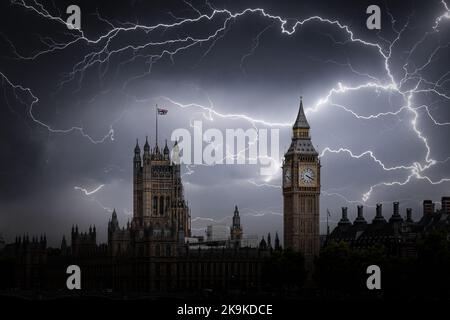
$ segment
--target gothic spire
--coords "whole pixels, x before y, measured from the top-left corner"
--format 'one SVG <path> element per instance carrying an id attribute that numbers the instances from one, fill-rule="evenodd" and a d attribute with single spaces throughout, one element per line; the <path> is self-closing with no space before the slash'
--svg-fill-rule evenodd
<path id="1" fill-rule="evenodd" d="M 165 145 L 163 153 L 165 154 L 169 154 L 169 149 L 167 143 L 167 138 L 165 141 Z"/>
<path id="2" fill-rule="evenodd" d="M 119 229 L 119 225 L 117 215 L 115 208 L 114 209 L 112 214 L 112 218 L 109 226 L 108 227 L 108 231 L 115 231 Z"/>
<path id="3" fill-rule="evenodd" d="M 64 234 L 62 240 L 61 244 L 61 248 L 62 250 L 66 250 L 67 248 L 67 243 L 65 237 L 65 236 Z"/>
<path id="4" fill-rule="evenodd" d="M 303 105 L 302 97 L 300 97 L 300 102 L 298 114 L 295 122 L 293 128 L 304 128 L 309 129 L 310 127 L 305 115 Z"/>
<path id="5" fill-rule="evenodd" d="M 232 219 L 233 221 L 233 228 L 240 228 L 240 222 L 239 211 L 237 206 L 236 204 L 234 214 Z"/>
<path id="6" fill-rule="evenodd" d="M 139 153 L 140 155 L 140 149 L 138 141 L 138 139 L 136 139 L 135 153 L 138 154 Z"/>
<path id="7" fill-rule="evenodd" d="M 146 151 L 148 153 L 150 149 L 150 147 L 148 141 L 148 136 L 146 136 L 146 141 L 144 147 L 144 151 Z"/>
<path id="8" fill-rule="evenodd" d="M 279 250 L 281 249 L 280 242 L 277 231 L 275 237 L 275 242 L 274 244 L 275 250 Z"/>

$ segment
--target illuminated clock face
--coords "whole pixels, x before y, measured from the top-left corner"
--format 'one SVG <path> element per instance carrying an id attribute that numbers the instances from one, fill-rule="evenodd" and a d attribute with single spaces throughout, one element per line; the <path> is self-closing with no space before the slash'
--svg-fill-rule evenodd
<path id="1" fill-rule="evenodd" d="M 290 168 L 286 168 L 288 169 L 285 169 L 284 182 L 285 186 L 289 187 L 290 185 L 291 187 L 292 179 L 292 173 Z"/>
<path id="2" fill-rule="evenodd" d="M 304 184 L 309 185 L 313 183 L 315 178 L 315 174 L 313 170 L 310 168 L 304 168 L 300 173 L 300 181 Z"/>

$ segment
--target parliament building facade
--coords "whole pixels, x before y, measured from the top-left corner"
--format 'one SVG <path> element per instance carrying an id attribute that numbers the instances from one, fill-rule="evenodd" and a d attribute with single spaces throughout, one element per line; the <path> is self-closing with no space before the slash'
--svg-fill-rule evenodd
<path id="1" fill-rule="evenodd" d="M 157 144 L 151 148 L 146 138 L 142 153 L 138 142 L 135 147 L 133 161 L 133 216 L 131 221 L 123 225 L 119 223 L 117 213 L 113 211 L 107 227 L 107 243 L 97 245 L 97 229 L 91 226 L 87 232 L 81 232 L 76 225 L 71 229 L 70 245 L 64 235 L 60 248 L 49 248 L 45 237 L 17 236 L 15 242 L 5 245 L 0 251 L 0 289 L 46 290 L 55 292 L 66 289 L 66 270 L 69 265 L 78 265 L 82 271 L 82 290 L 106 292 L 123 294 L 134 292 L 191 294 L 195 292 L 228 292 L 236 290 L 242 293 L 261 292 L 264 288 L 263 269 L 267 260 L 283 252 L 277 233 L 273 245 L 270 234 L 255 247 L 248 246 L 244 240 L 245 236 L 237 205 L 234 210 L 228 241 L 205 241 L 191 236 L 191 213 L 184 195 L 180 164 L 176 160 L 178 147 L 176 141 L 171 154 L 166 143 L 162 150 Z M 310 128 L 301 100 L 298 112 L 293 128 L 291 144 L 284 156 L 282 186 L 283 206 L 284 248 L 304 254 L 306 271 L 313 272 L 314 258 L 320 254 L 319 230 L 321 177 L 321 166 L 318 154 L 311 141 Z M 381 204 L 377 205 L 375 217 L 370 224 L 364 219 L 362 206 L 358 207 L 357 217 L 353 223 L 348 219 L 347 208 L 342 208 L 342 218 L 335 229 L 327 235 L 324 244 L 343 241 L 356 248 L 363 248 L 382 244 L 394 255 L 415 255 L 415 242 L 422 234 L 435 230 L 444 230 L 450 233 L 450 197 L 443 197 L 441 210 L 436 210 L 430 200 L 424 201 L 424 215 L 417 223 L 412 220 L 411 209 L 407 209 L 406 219 L 400 215 L 399 203 L 394 203 L 392 215 L 388 221 L 383 217 Z"/>
<path id="2" fill-rule="evenodd" d="M 133 219 L 121 227 L 115 209 L 108 222 L 107 243 L 98 245 L 96 228 L 91 226 L 87 232 L 80 232 L 78 226 L 72 226 L 70 246 L 64 236 L 59 249 L 48 248 L 45 237 L 38 238 L 25 236 L 21 237 L 1 251 L 0 267 L 5 278 L 0 289 L 8 288 L 58 290 L 66 288 L 66 268 L 70 265 L 78 265 L 82 271 L 82 288 L 91 291 L 134 292 L 165 292 L 190 293 L 205 290 L 223 291 L 260 292 L 264 285 L 262 278 L 264 262 L 275 252 L 281 252 L 281 244 L 277 233 L 273 244 L 269 233 L 266 240 L 263 236 L 257 248 L 246 245 L 237 205 L 234 211 L 228 241 L 193 241 L 198 239 L 191 237 L 191 219 L 190 210 L 184 196 L 180 164 L 172 159 L 167 143 L 162 150 L 157 144 L 151 149 L 147 138 L 142 151 L 137 141 L 134 151 L 133 164 Z M 318 254 L 318 202 L 320 185 L 314 179 L 314 186 L 290 187 L 284 184 L 285 210 L 285 229 L 285 241 L 290 248 L 311 255 Z M 318 177 L 320 170 L 316 153 L 304 154 L 300 141 L 311 144 L 307 128 L 301 127 L 307 124 L 301 102 L 291 147 L 286 156 L 285 173 L 291 165 L 293 173 L 302 175 L 303 170 L 313 170 Z M 176 141 L 172 150 L 173 159 L 177 157 L 178 146 Z M 295 183 L 308 183 L 295 179 Z"/>

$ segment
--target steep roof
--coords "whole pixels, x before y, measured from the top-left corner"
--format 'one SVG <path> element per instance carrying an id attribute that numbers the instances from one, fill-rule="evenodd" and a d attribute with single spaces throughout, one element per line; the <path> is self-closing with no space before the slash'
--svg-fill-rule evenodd
<path id="1" fill-rule="evenodd" d="M 305 115 L 303 105 L 302 98 L 301 96 L 300 103 L 298 114 L 295 122 L 293 128 L 305 128 L 309 129 L 310 127 Z"/>

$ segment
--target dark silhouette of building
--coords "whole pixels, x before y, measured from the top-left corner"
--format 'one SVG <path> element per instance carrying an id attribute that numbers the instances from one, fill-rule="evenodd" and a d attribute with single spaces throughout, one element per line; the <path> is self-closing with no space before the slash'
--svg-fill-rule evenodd
<path id="1" fill-rule="evenodd" d="M 142 158 L 138 144 L 136 144 L 133 162 L 134 174 L 134 208 L 132 221 L 121 226 L 115 209 L 108 223 L 107 244 L 97 244 L 97 234 L 95 226 L 89 228 L 87 232 L 80 232 L 78 226 L 72 226 L 70 247 L 64 235 L 59 249 L 47 248 L 46 237 L 28 239 L 28 236 L 18 237 L 14 244 L 7 245 L 1 256 L 0 267 L 7 274 L 13 275 L 3 285 L 7 288 L 59 290 L 66 288 L 66 269 L 70 264 L 78 265 L 82 271 L 82 289 L 121 292 L 170 292 L 185 293 L 200 292 L 205 289 L 219 291 L 238 290 L 242 292 L 260 290 L 262 265 L 271 251 L 266 245 L 252 248 L 242 245 L 242 229 L 237 205 L 235 208 L 231 230 L 230 245 L 220 247 L 210 243 L 200 243 L 204 248 L 189 242 L 190 238 L 190 212 L 184 197 L 180 171 L 180 165 L 171 161 L 167 144 L 161 154 L 157 145 L 151 151 L 147 140 Z"/>
<path id="2" fill-rule="evenodd" d="M 278 234 L 277 232 L 275 236 L 274 249 L 277 250 L 281 250 L 282 248 L 280 244 L 280 240 L 279 239 Z"/>
<path id="3" fill-rule="evenodd" d="M 375 216 L 369 224 L 365 219 L 363 213 L 363 205 L 357 206 L 357 216 L 353 223 L 348 218 L 347 211 L 347 207 L 342 207 L 342 216 L 336 227 L 326 239 L 326 244 L 332 241 L 341 241 L 348 242 L 353 248 L 365 248 L 380 245 L 386 248 L 388 254 L 402 256 L 415 256 L 417 252 L 417 240 L 433 231 L 439 231 L 450 232 L 450 213 L 448 205 L 450 197 L 442 197 L 441 205 L 441 210 L 435 210 L 435 204 L 430 200 L 423 200 L 423 214 L 420 220 L 416 222 L 412 220 L 412 208 L 406 208 L 406 215 L 402 217 L 399 210 L 399 202 L 393 202 L 392 214 L 387 221 L 383 215 L 382 204 L 377 204 L 376 209 Z"/>
<path id="4" fill-rule="evenodd" d="M 96 228 L 89 227 L 89 232 L 79 232 L 78 226 L 74 226 L 76 227 L 72 227 L 71 236 L 71 241 L 72 255 L 77 256 L 83 255 L 92 256 L 96 251 L 97 245 L 96 232 Z M 65 238 L 63 235 L 63 241 Z"/>

